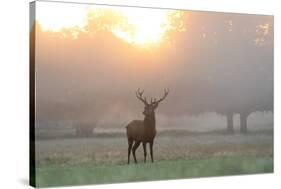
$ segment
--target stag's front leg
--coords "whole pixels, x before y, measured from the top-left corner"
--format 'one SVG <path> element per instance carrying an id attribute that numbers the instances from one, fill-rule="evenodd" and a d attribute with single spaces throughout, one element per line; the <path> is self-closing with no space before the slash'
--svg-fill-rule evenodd
<path id="1" fill-rule="evenodd" d="M 153 141 L 149 143 L 150 145 L 150 151 L 151 161 L 154 162 L 153 155 Z"/>
<path id="2" fill-rule="evenodd" d="M 144 163 L 146 163 L 146 158 L 147 154 L 146 147 L 146 142 L 141 143 L 143 144 L 144 156 Z"/>
<path id="3" fill-rule="evenodd" d="M 132 149 L 134 159 L 135 163 L 137 163 L 136 154 L 135 155 L 136 150 L 139 146 L 140 145 L 140 141 L 135 141 L 135 142 Z"/>

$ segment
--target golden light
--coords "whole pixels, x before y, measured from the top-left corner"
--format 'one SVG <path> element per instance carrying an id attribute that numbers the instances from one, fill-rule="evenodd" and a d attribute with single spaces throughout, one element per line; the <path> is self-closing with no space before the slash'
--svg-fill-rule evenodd
<path id="1" fill-rule="evenodd" d="M 118 26 L 111 28 L 111 32 L 116 36 L 129 43 L 133 44 L 137 46 L 144 47 L 153 46 L 158 44 L 164 40 L 164 36 L 171 27 L 169 16 L 172 10 L 142 8 L 128 7 L 104 6 L 75 4 L 55 3 L 51 3 L 39 2 L 43 5 L 37 6 L 37 11 L 36 15 L 39 22 L 43 30 L 59 31 L 64 28 L 70 28 L 76 26 L 78 26 L 82 31 L 86 23 L 87 11 L 94 11 L 110 10 L 119 14 L 126 18 L 126 23 L 131 30 L 125 30 L 122 27 Z"/>
<path id="2" fill-rule="evenodd" d="M 86 5 L 75 4 L 65 3 L 45 2 L 41 1 L 43 2 L 38 1 L 37 3 L 36 1 L 36 18 L 39 22 L 42 29 L 46 31 L 46 30 L 55 31 L 59 31 L 63 28 L 70 28 L 76 26 L 83 27 L 85 23 L 84 19 L 85 15 Z"/>
<path id="3" fill-rule="evenodd" d="M 170 26 L 170 23 L 168 17 L 170 11 L 164 10 L 149 9 L 139 8 L 120 8 L 118 11 L 128 19 L 128 24 L 132 26 L 133 30 L 131 32 L 119 30 L 121 28 L 117 28 L 112 31 L 115 35 L 121 38 L 130 43 L 138 45 L 151 45 L 156 44 L 162 41 L 165 34 L 168 30 Z"/>

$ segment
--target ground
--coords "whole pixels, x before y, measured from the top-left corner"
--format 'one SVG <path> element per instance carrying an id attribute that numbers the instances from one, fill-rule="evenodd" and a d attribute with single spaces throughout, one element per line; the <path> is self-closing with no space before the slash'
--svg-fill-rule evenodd
<path id="1" fill-rule="evenodd" d="M 258 132 L 245 135 L 238 134 L 232 135 L 227 135 L 220 133 L 209 133 L 197 134 L 185 132 L 164 132 L 158 134 L 155 141 L 154 152 L 154 156 L 155 162 L 151 164 L 149 155 L 147 164 L 143 164 L 143 148 L 140 146 L 137 152 L 138 165 L 133 164 L 127 165 L 127 141 L 125 135 L 121 133 L 101 134 L 96 134 L 93 138 L 38 140 L 36 144 L 36 186 L 49 186 L 72 185 L 124 182 L 135 181 L 170 179 L 228 175 L 246 174 L 267 173 L 273 172 L 273 132 Z"/>

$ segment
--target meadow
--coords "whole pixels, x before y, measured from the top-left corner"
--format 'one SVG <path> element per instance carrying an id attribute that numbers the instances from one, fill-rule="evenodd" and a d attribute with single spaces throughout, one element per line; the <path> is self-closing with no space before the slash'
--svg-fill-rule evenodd
<path id="1" fill-rule="evenodd" d="M 138 164 L 131 163 L 127 166 L 127 141 L 124 133 L 96 133 L 92 138 L 62 138 L 47 140 L 36 140 L 36 186 L 49 186 L 70 185 L 93 184 L 140 181 L 170 179 L 188 178 L 212 176 L 265 173 L 273 172 L 273 132 L 257 132 L 244 135 L 240 134 L 228 135 L 221 133 L 190 133 L 186 131 L 166 131 L 164 132 L 159 132 L 156 138 L 154 148 L 154 163 L 150 163 L 149 155 L 147 163 L 143 163 L 143 150 L 141 145 L 137 151 Z"/>

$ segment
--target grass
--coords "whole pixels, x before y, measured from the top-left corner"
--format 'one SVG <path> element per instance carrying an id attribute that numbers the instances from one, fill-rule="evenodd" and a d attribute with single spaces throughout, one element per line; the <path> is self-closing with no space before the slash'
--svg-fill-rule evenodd
<path id="1" fill-rule="evenodd" d="M 104 183 L 127 182 L 157 180 L 168 179 L 191 178 L 199 177 L 233 175 L 244 174 L 269 173 L 273 172 L 273 157 L 252 157 L 230 156 L 221 156 L 223 157 L 218 157 L 198 159 L 188 159 L 164 160 L 153 163 L 146 163 L 132 164 L 128 165 L 124 163 L 119 165 L 109 164 L 91 164 L 87 163 L 78 165 L 66 165 L 55 164 L 48 166 L 41 166 L 36 169 L 37 178 L 36 179 L 36 185 L 42 187 L 69 185 L 98 184 Z"/>
<path id="2" fill-rule="evenodd" d="M 213 176 L 235 175 L 242 174 L 268 173 L 273 172 L 273 133 L 256 133 L 249 135 L 240 135 L 242 134 L 228 135 L 212 133 L 210 134 L 196 135 L 182 134 L 160 135 L 156 137 L 154 145 L 154 163 L 143 163 L 143 150 L 141 146 L 137 151 L 137 158 L 140 163 L 127 165 L 127 139 L 123 136 L 107 136 L 87 138 L 73 138 L 45 140 L 36 140 L 36 185 L 41 187 L 71 185 L 96 184 L 106 183 L 127 182 L 170 179 L 189 178 Z"/>
<path id="3" fill-rule="evenodd" d="M 250 135 L 217 135 L 209 134 L 211 135 L 191 136 L 179 136 L 175 137 L 169 136 L 157 136 L 155 140 L 154 149 L 155 160 L 160 161 L 160 160 L 183 159 L 193 159 L 205 157 L 222 156 L 267 156 L 273 154 L 273 135 L 266 134 Z M 98 138 L 94 137 L 93 138 L 42 140 L 36 141 L 36 166 L 58 164 L 71 165 L 87 163 L 92 164 L 102 164 L 106 163 L 119 164 L 126 161 L 127 157 L 127 149 L 128 145 L 125 137 L 108 137 Z M 141 161 L 143 157 L 143 150 L 141 145 L 137 151 L 137 158 Z"/>

